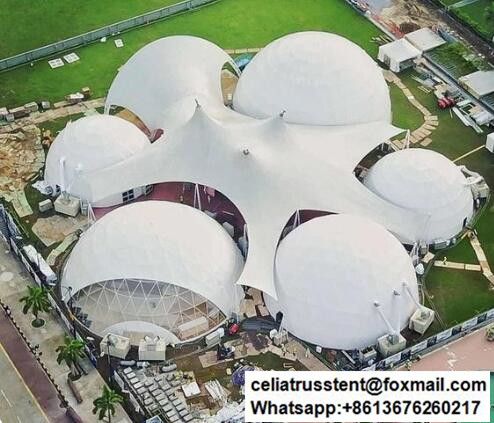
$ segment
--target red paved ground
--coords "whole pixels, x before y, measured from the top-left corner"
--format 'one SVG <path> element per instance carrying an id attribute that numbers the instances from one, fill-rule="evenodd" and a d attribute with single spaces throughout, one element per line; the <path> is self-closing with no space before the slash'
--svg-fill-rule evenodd
<path id="1" fill-rule="evenodd" d="M 71 421 L 65 414 L 65 409 L 60 407 L 60 400 L 57 392 L 39 364 L 24 342 L 11 322 L 1 310 L 0 315 L 0 339 L 2 344 L 10 359 L 14 365 L 45 413 L 53 423 L 71 423 Z"/>
<path id="2" fill-rule="evenodd" d="M 487 370 L 494 371 L 494 342 L 488 342 L 485 337 L 485 328 L 470 334 L 425 356 L 420 361 L 412 363 L 412 370 L 442 371 L 443 370 L 462 370 L 466 371 L 477 370 Z"/>
<path id="3" fill-rule="evenodd" d="M 219 223 L 227 222 L 231 224 L 235 227 L 235 239 L 243 234 L 244 218 L 234 204 L 230 202 L 228 198 L 216 191 L 215 196 L 208 196 L 201 185 L 199 190 L 202 210 L 211 212 L 217 214 L 216 219 Z M 138 202 L 152 200 L 156 200 L 176 202 L 183 200 L 183 204 L 194 205 L 194 190 L 192 189 L 183 191 L 183 183 L 166 183 L 156 184 L 151 194 L 147 196 L 141 196 L 133 202 Z M 302 223 L 312 219 L 330 213 L 310 210 L 304 210 L 300 212 L 300 219 Z M 122 206 L 118 206 L 103 208 L 94 208 L 95 218 L 99 219 L 111 211 Z M 293 225 L 293 215 L 287 220 L 287 226 Z"/>

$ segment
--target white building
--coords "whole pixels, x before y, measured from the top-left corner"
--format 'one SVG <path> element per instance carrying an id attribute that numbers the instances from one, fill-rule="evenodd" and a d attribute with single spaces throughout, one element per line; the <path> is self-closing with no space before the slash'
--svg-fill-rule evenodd
<path id="1" fill-rule="evenodd" d="M 76 197 L 81 197 L 82 193 L 72 184 L 75 180 L 93 172 L 104 169 L 125 160 L 142 151 L 150 144 L 146 136 L 133 124 L 115 116 L 103 115 L 95 115 L 81 118 L 74 122 L 69 122 L 55 139 L 47 154 L 44 177 L 46 182 L 51 186 L 55 194 L 64 191 Z M 92 203 L 93 207 L 103 207 L 117 205 L 134 199 L 145 193 L 145 187 L 130 187 L 124 191 L 120 192 L 114 191 L 110 195 L 96 201 L 90 196 L 84 196 L 84 200 Z"/>
<path id="2" fill-rule="evenodd" d="M 233 240 L 220 225 L 201 211 L 181 204 L 161 201 L 144 201 L 121 207 L 105 215 L 83 234 L 71 253 L 64 267 L 61 285 L 63 298 L 67 302 L 70 298 L 86 314 L 91 322 L 90 329 L 100 334 L 111 332 L 127 336 L 131 334 L 135 341 L 144 334 L 158 335 L 172 343 L 182 342 L 212 330 L 236 309 L 242 297 L 242 290 L 235 285 L 243 267 L 243 259 Z"/>
<path id="3" fill-rule="evenodd" d="M 362 348 L 375 343 L 378 337 L 390 333 L 389 325 L 398 332 L 408 325 L 408 320 L 417 307 L 403 284 L 407 284 L 414 297 L 418 301 L 418 291 L 415 273 L 410 257 L 400 242 L 383 227 L 367 219 L 355 216 L 341 214 L 316 218 L 296 228 L 280 243 L 276 257 L 276 283 L 278 302 L 265 295 L 266 305 L 274 318 L 279 311 L 283 312 L 282 326 L 298 337 L 320 346 L 338 349 L 351 349 Z M 381 310 L 387 322 L 381 316 Z"/>

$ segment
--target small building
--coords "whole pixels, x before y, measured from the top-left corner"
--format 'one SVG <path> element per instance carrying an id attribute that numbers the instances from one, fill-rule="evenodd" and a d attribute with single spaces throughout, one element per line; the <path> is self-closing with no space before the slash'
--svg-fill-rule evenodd
<path id="1" fill-rule="evenodd" d="M 407 34 L 403 37 L 422 53 L 427 52 L 436 48 L 446 43 L 446 41 L 438 34 L 430 29 L 430 28 L 425 27 Z"/>
<path id="2" fill-rule="evenodd" d="M 459 81 L 462 86 L 476 98 L 480 98 L 488 95 L 494 93 L 494 69 L 489 71 L 478 71 L 459 78 Z"/>
<path id="3" fill-rule="evenodd" d="M 486 146 L 487 150 L 491 152 L 492 153 L 494 153 L 494 132 L 491 133 L 487 135 Z"/>
<path id="4" fill-rule="evenodd" d="M 421 56 L 421 52 L 405 39 L 401 39 L 397 40 L 379 47 L 378 60 L 385 64 L 391 70 L 394 72 L 399 72 L 414 65 L 413 64 L 413 60 Z"/>

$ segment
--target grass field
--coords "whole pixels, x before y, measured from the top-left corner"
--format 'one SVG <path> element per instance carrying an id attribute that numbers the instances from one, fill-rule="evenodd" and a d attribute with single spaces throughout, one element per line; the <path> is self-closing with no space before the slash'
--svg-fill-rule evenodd
<path id="1" fill-rule="evenodd" d="M 210 40 L 225 48 L 262 47 L 272 40 L 288 33 L 305 30 L 323 30 L 343 35 L 359 44 L 375 58 L 378 46 L 372 42 L 371 38 L 380 34 L 378 29 L 355 11 L 343 0 L 269 0 L 269 8 L 264 0 L 222 0 L 214 5 L 120 35 L 125 43 L 125 47 L 117 50 L 112 41 L 95 44 L 76 50 L 82 61 L 52 70 L 45 60 L 35 63 L 34 67 L 26 66 L 15 70 L 0 74 L 0 106 L 13 106 L 40 99 L 59 100 L 69 93 L 77 91 L 84 86 L 91 86 L 95 96 L 105 95 L 110 84 L 120 66 L 141 47 L 158 38 L 174 34 L 187 34 L 200 36 Z"/>
<path id="2" fill-rule="evenodd" d="M 494 36 L 494 19 L 488 19 L 485 10 L 491 3 L 491 0 L 479 0 L 474 3 L 453 10 L 454 13 L 462 20 L 469 24 L 476 29 L 488 39 L 492 40 Z"/>
<path id="3" fill-rule="evenodd" d="M 0 58 L 7 57 L 86 32 L 113 23 L 171 4 L 177 3 L 181 0 L 44 0 L 34 2 L 30 0 L 2 0 L 0 8 L 0 26 L 2 30 L 0 40 Z"/>
<path id="4" fill-rule="evenodd" d="M 459 271 L 433 267 L 427 275 L 427 292 L 433 296 L 432 300 L 442 319 L 448 327 L 466 320 L 481 312 L 485 311 L 494 307 L 494 291 L 489 290 L 489 282 L 480 272 L 466 271 Z"/>

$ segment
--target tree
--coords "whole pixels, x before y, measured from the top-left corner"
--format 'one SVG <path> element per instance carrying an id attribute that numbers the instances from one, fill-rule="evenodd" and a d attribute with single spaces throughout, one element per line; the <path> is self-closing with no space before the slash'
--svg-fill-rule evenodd
<path id="1" fill-rule="evenodd" d="M 79 362 L 80 359 L 84 357 L 84 342 L 78 339 L 73 339 L 67 336 L 65 336 L 64 344 L 57 347 L 56 351 L 58 354 L 57 359 L 57 363 L 60 364 L 64 361 L 70 370 L 70 376 L 72 380 L 79 378 L 81 375 L 81 368 Z"/>
<path id="2" fill-rule="evenodd" d="M 51 309 L 51 305 L 48 298 L 48 292 L 45 287 L 35 286 L 28 286 L 28 294 L 20 299 L 20 302 L 24 304 L 22 311 L 26 315 L 30 310 L 35 318 L 32 322 L 32 327 L 40 327 L 44 325 L 44 320 L 38 317 L 40 312 L 48 313 Z"/>
<path id="3" fill-rule="evenodd" d="M 103 388 L 102 395 L 93 401 L 94 407 L 92 411 L 94 415 L 98 414 L 98 418 L 100 421 L 107 417 L 109 422 L 111 423 L 111 418 L 115 413 L 115 406 L 123 402 L 123 397 L 113 390 L 109 388 L 105 385 Z"/>

